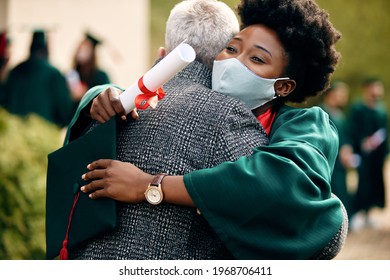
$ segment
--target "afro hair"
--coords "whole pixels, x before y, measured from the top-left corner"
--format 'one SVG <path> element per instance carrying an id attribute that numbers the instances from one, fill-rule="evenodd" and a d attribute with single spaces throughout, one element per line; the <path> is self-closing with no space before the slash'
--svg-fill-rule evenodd
<path id="1" fill-rule="evenodd" d="M 288 101 L 299 103 L 304 101 L 308 96 L 315 96 L 324 91 L 329 85 L 331 77 L 341 56 L 336 50 L 334 46 L 337 41 L 341 38 L 341 34 L 335 29 L 329 19 L 328 13 L 320 8 L 314 0 L 242 0 L 237 8 L 241 21 L 241 29 L 254 24 L 262 24 L 274 30 L 278 35 L 285 49 L 289 62 L 285 73 L 284 74 L 295 80 L 297 84 L 296 89 L 285 99 Z"/>

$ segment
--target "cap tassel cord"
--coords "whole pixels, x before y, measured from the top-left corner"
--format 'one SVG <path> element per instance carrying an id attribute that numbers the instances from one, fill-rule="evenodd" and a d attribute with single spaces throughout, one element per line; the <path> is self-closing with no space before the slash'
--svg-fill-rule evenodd
<path id="1" fill-rule="evenodd" d="M 69 218 L 67 229 L 64 241 L 63 242 L 63 246 L 61 249 L 60 254 L 59 256 L 60 260 L 67 260 L 69 259 L 68 250 L 68 240 L 70 228 L 72 220 L 73 214 L 75 208 L 80 195 L 80 191 L 78 191 L 74 198 L 74 200 L 72 208 L 70 213 Z"/>

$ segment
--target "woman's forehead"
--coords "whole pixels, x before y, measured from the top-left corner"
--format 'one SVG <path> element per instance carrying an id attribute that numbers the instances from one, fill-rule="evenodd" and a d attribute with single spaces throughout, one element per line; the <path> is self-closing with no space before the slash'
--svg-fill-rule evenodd
<path id="1" fill-rule="evenodd" d="M 284 47 L 279 38 L 277 33 L 273 30 L 264 25 L 258 24 L 254 24 L 256 25 L 251 25 L 245 28 L 238 33 L 235 37 L 246 43 L 251 47 L 255 47 L 260 46 L 265 49 L 269 51 L 273 57 L 282 56 L 285 52 Z"/>

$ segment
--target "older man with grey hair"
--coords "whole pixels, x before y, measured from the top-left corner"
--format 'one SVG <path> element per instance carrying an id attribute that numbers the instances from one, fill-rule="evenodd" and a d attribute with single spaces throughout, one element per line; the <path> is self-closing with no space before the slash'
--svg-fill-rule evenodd
<path id="1" fill-rule="evenodd" d="M 199 1 L 196 3 L 187 0 L 182 2 L 174 7 L 171 12 L 168 20 L 166 24 L 165 45 L 167 52 L 170 52 L 184 40 L 193 47 L 197 55 L 197 60 L 211 69 L 213 64 L 214 59 L 221 50 L 225 47 L 227 42 L 239 31 L 239 25 L 236 17 L 233 11 L 222 2 L 214 1 Z"/>

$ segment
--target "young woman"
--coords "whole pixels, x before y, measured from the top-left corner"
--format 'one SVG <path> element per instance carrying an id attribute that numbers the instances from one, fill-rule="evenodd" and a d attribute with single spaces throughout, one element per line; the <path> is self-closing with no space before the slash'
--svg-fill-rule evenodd
<path id="1" fill-rule="evenodd" d="M 89 89 L 97 85 L 106 84 L 111 83 L 108 75 L 105 71 L 98 67 L 97 62 L 96 49 L 100 43 L 102 42 L 90 34 L 86 32 L 85 36 L 78 46 L 76 51 L 74 55 L 73 64 L 73 70 L 69 72 L 67 76 L 70 89 L 73 97 L 75 101 L 79 101 L 86 92 Z"/>
<path id="2" fill-rule="evenodd" d="M 197 208 L 225 244 L 236 259 L 293 259 L 332 258 L 338 253 L 346 235 L 345 217 L 339 200 L 331 195 L 330 181 L 338 149 L 338 138 L 336 129 L 326 113 L 318 107 L 300 109 L 286 106 L 285 102 L 303 102 L 307 97 L 316 95 L 326 89 L 340 56 L 333 46 L 341 37 L 329 21 L 328 14 L 322 10 L 312 0 L 242 0 L 238 8 L 242 23 L 241 30 L 217 57 L 213 69 L 213 89 L 242 100 L 253 112 L 268 133 L 269 145 L 256 147 L 251 156 L 241 158 L 234 162 L 226 162 L 212 168 L 199 170 L 180 176 L 147 174 L 130 163 L 101 159 L 88 165 L 89 172 L 83 175 L 84 179 L 93 181 L 81 188 L 93 199 L 107 197 L 129 203 L 140 203 L 146 200 L 152 204 L 169 203 Z M 91 109 L 92 118 L 98 111 L 122 113 L 109 104 L 94 102 Z M 103 108 L 109 106 L 109 111 Z"/>

